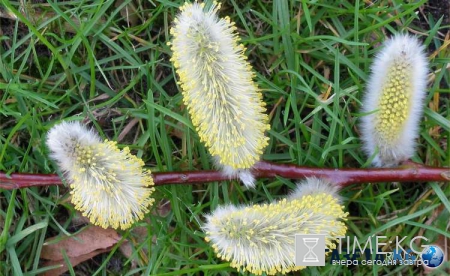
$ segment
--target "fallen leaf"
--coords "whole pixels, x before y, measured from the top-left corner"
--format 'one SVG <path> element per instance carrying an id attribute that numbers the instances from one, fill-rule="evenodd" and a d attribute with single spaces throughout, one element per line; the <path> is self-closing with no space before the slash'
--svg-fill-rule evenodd
<path id="1" fill-rule="evenodd" d="M 48 261 L 44 263 L 44 266 L 47 266 L 62 265 L 58 268 L 56 268 L 48 271 L 41 275 L 44 276 L 51 276 L 60 275 L 68 270 L 68 268 L 64 260 L 57 260 L 55 261 Z M 110 248 L 96 250 L 87 254 L 69 258 L 72 267 L 73 267 L 85 261 L 94 257 L 99 254 L 107 252 L 111 250 L 111 246 Z"/>
<path id="2" fill-rule="evenodd" d="M 108 248 L 117 243 L 121 238 L 115 230 L 111 229 L 106 229 L 96 226 L 90 226 L 81 232 L 73 236 L 61 239 L 60 236 L 48 239 L 44 244 L 40 258 L 55 261 L 63 259 L 62 250 L 65 250 L 69 258 L 81 256 L 90 253 L 94 251 Z M 55 240 L 59 241 L 54 242 Z"/>

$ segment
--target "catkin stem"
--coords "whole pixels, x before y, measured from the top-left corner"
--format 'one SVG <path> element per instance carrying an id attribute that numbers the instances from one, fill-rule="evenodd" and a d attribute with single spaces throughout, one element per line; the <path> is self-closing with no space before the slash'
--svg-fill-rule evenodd
<path id="1" fill-rule="evenodd" d="M 393 182 L 411 182 L 450 181 L 450 168 L 432 167 L 410 162 L 405 163 L 401 166 L 396 168 L 377 168 L 363 169 L 347 168 L 343 169 L 323 168 L 303 167 L 290 164 L 279 164 L 262 161 L 254 165 L 253 172 L 256 178 L 273 178 L 276 176 L 292 179 L 300 179 L 313 176 L 329 179 L 332 183 L 341 186 L 345 186 L 353 184 L 368 183 Z M 161 172 L 152 174 L 155 186 L 174 184 L 187 184 L 204 183 L 216 181 L 226 181 L 230 179 L 218 171 L 187 171 L 185 172 Z M 62 185 L 62 181 L 58 175 L 54 174 L 36 174 L 14 173 L 8 175 L 0 171 L 0 188 L 8 190 L 39 186 Z"/>

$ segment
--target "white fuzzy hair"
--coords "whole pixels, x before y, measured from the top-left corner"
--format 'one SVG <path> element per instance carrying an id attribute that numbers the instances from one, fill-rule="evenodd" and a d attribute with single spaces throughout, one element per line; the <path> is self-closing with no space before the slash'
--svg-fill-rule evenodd
<path id="1" fill-rule="evenodd" d="M 144 214 L 148 212 L 155 199 L 150 196 L 154 190 L 150 171 L 143 168 L 144 164 L 142 160 L 131 154 L 128 146 L 121 150 L 116 146 L 116 142 L 106 140 L 102 142 L 98 135 L 78 122 L 63 122 L 49 130 L 46 143 L 51 151 L 51 157 L 55 159 L 68 180 L 71 190 L 71 201 L 78 210 L 94 224 L 105 228 L 109 227 L 127 229 L 136 221 L 143 218 Z"/>
<path id="2" fill-rule="evenodd" d="M 256 184 L 256 179 L 250 169 L 235 169 L 230 166 L 224 165 L 220 162 L 220 157 L 214 155 L 213 159 L 216 167 L 220 169 L 223 175 L 224 175 L 231 179 L 238 178 L 239 178 L 242 183 L 248 188 L 254 188 Z"/>
<path id="3" fill-rule="evenodd" d="M 304 196 L 318 194 L 322 193 L 330 195 L 334 198 L 340 203 L 343 201 L 339 195 L 340 186 L 334 184 L 330 181 L 322 178 L 310 177 L 303 179 L 305 180 L 296 183 L 297 185 L 296 189 L 292 192 L 288 198 L 290 200 L 294 199 L 298 199 Z"/>
<path id="4" fill-rule="evenodd" d="M 72 171 L 76 160 L 74 155 L 77 144 L 81 144 L 87 146 L 95 145 L 101 142 L 101 138 L 94 132 L 85 128 L 82 124 L 77 121 L 70 122 L 62 122 L 50 129 L 47 135 L 47 145 L 51 151 L 50 155 L 58 164 L 63 171 Z"/>
<path id="5" fill-rule="evenodd" d="M 174 21 L 174 26 L 170 29 L 173 36 L 171 43 L 173 54 L 171 59 L 179 76 L 183 99 L 199 137 L 213 157 L 216 165 L 230 178 L 239 177 L 247 187 L 253 187 L 255 180 L 249 170 L 258 161 L 268 143 L 268 138 L 265 133 L 270 127 L 261 92 L 253 80 L 254 74 L 245 54 L 245 48 L 240 44 L 236 28 L 228 17 L 220 18 L 217 14 L 220 4 L 214 3 L 209 7 L 196 3 L 187 3 L 180 8 L 181 12 Z"/>
<path id="6" fill-rule="evenodd" d="M 205 240 L 210 242 L 217 256 L 230 263 L 231 267 L 259 275 L 278 275 L 306 268 L 303 266 L 295 266 L 294 259 L 295 252 L 294 247 L 295 235 L 304 233 L 311 234 L 326 234 L 325 248 L 331 249 L 336 248 L 337 237 L 345 235 L 347 229 L 343 221 L 348 215 L 344 210 L 344 206 L 340 205 L 337 199 L 331 195 L 327 194 L 328 190 L 322 190 L 326 193 L 314 193 L 307 197 L 284 199 L 270 203 L 250 205 L 251 206 L 241 205 L 236 206 L 226 205 L 218 208 L 206 217 L 206 222 L 202 227 L 206 234 Z"/>
<path id="7" fill-rule="evenodd" d="M 372 73 L 369 80 L 363 102 L 362 111 L 369 114 L 361 118 L 361 137 L 365 151 L 369 157 L 374 155 L 373 164 L 380 167 L 386 167 L 395 166 L 404 161 L 410 158 L 414 155 L 419 128 L 419 121 L 421 117 L 426 93 L 428 62 L 424 52 L 424 48 L 416 37 L 403 34 L 398 34 L 385 42 L 382 49 L 376 57 L 371 68 Z M 394 122 L 400 126 L 397 132 L 393 130 L 388 135 L 384 135 L 377 130 L 377 123 L 388 125 L 389 119 L 382 119 L 383 113 L 380 109 L 380 101 L 384 91 L 389 90 L 385 86 L 389 81 L 393 81 L 389 79 L 396 71 L 399 63 L 407 69 L 401 69 L 401 76 L 407 76 L 409 81 L 401 93 L 410 100 L 407 107 L 387 110 L 385 113 L 400 112 L 405 115 L 406 119 L 400 123 Z M 390 107 L 394 105 L 392 101 L 386 105 Z M 387 136 L 394 139 L 386 139 Z M 398 119 L 394 116 L 394 120 Z"/>

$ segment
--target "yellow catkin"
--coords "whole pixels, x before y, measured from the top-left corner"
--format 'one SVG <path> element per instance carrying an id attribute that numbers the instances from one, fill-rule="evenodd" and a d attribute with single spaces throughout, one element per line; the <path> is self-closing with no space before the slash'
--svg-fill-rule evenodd
<path id="1" fill-rule="evenodd" d="M 371 67 L 371 72 L 362 104 L 362 111 L 367 114 L 361 118 L 361 139 L 363 143 L 363 147 L 369 157 L 373 158 L 372 163 L 377 166 L 389 167 L 396 166 L 412 157 L 415 152 L 416 142 L 419 132 L 419 127 L 426 93 L 428 62 L 423 46 L 417 37 L 404 34 L 397 34 L 385 41 L 381 50 L 376 57 Z"/>
<path id="2" fill-rule="evenodd" d="M 209 8 L 205 8 L 203 4 L 193 3 L 186 3 L 180 9 L 180 13 L 175 20 L 171 32 L 173 39 L 170 44 L 173 54 L 171 59 L 178 73 L 184 101 L 201 140 L 207 147 L 212 155 L 218 158 L 220 164 L 235 169 L 244 169 L 251 168 L 259 159 L 268 142 L 268 138 L 263 134 L 269 127 L 266 112 L 261 93 L 253 81 L 254 76 L 244 54 L 245 48 L 239 44 L 235 26 L 228 17 L 222 19 L 218 18 L 216 14 L 219 7 L 215 3 Z"/>
<path id="3" fill-rule="evenodd" d="M 292 271 L 296 271 L 305 268 L 294 265 L 295 253 L 294 238 L 296 234 L 326 234 L 326 246 L 329 250 L 334 248 L 337 237 L 345 235 L 347 229 L 342 220 L 345 220 L 348 214 L 343 211 L 344 207 L 339 204 L 339 200 L 326 192 L 320 192 L 311 194 L 305 194 L 297 198 L 284 199 L 274 203 L 241 207 L 228 206 L 222 207 L 207 217 L 208 221 L 204 228 L 206 233 L 205 240 L 211 243 L 214 250 L 219 258 L 231 262 L 230 266 L 259 275 L 263 273 L 270 275 L 279 273 L 284 274 Z"/>
<path id="4" fill-rule="evenodd" d="M 63 122 L 50 130 L 47 139 L 47 144 L 52 152 L 52 156 L 65 173 L 71 189 L 71 200 L 75 207 L 94 224 L 104 228 L 110 227 L 115 228 L 127 229 L 136 221 L 142 219 L 148 211 L 154 200 L 151 196 L 154 191 L 154 184 L 150 171 L 145 169 L 143 161 L 130 153 L 129 147 L 119 149 L 116 142 L 107 140 L 103 141 L 94 133 L 77 122 L 67 123 Z"/>
<path id="5" fill-rule="evenodd" d="M 383 86 L 380 99 L 379 107 L 379 111 L 376 115 L 376 123 L 375 128 L 378 132 L 378 135 L 382 138 L 384 142 L 389 144 L 397 141 L 399 134 L 403 129 L 410 112 L 410 97 L 412 93 L 411 80 L 412 75 L 407 64 L 406 64 L 400 60 L 394 62 L 387 78 L 387 82 Z"/>

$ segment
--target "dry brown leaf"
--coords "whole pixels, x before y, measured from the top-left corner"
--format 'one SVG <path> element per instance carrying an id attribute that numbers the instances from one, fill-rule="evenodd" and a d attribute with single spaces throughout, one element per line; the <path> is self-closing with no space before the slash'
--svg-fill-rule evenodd
<path id="1" fill-rule="evenodd" d="M 61 265 L 61 267 L 53 269 L 42 274 L 42 276 L 51 276 L 60 275 L 68 270 L 68 268 L 64 260 L 57 260 L 55 261 L 48 261 L 44 263 L 44 266 L 48 266 Z M 73 267 L 85 261 L 94 257 L 99 254 L 110 251 L 112 247 L 108 247 L 110 248 L 96 250 L 87 254 L 82 255 L 77 257 L 73 257 L 69 258 L 70 262 L 72 266 Z"/>
<path id="2" fill-rule="evenodd" d="M 55 261 L 63 259 L 62 250 L 64 249 L 69 257 L 78 257 L 90 253 L 94 251 L 108 248 L 117 243 L 121 238 L 115 230 L 111 229 L 106 229 L 96 226 L 91 226 L 74 236 L 65 238 L 55 243 L 49 243 L 52 241 L 61 237 L 54 237 L 47 240 L 44 244 L 40 258 Z"/>

